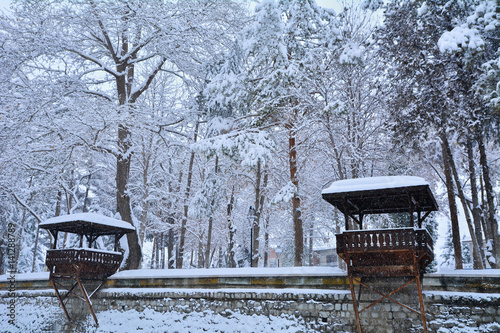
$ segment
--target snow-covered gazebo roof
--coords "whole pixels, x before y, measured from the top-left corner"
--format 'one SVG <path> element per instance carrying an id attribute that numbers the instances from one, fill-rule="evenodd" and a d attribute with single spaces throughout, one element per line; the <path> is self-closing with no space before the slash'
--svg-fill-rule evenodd
<path id="1" fill-rule="evenodd" d="M 382 177 L 374 177 L 342 180 L 334 182 L 327 188 L 322 191 L 322 197 L 328 202 L 336 207 L 343 213 L 348 215 L 394 213 L 407 212 L 426 212 L 438 210 L 438 206 L 426 180 L 420 177 L 410 176 L 384 176 Z"/>
<path id="2" fill-rule="evenodd" d="M 40 224 L 40 228 L 42 228 L 52 232 L 55 231 L 59 231 L 73 233 L 83 235 L 89 235 L 98 236 L 122 234 L 133 232 L 135 229 L 130 223 L 95 213 L 79 213 L 77 214 L 73 214 L 60 216 L 48 219 Z"/>

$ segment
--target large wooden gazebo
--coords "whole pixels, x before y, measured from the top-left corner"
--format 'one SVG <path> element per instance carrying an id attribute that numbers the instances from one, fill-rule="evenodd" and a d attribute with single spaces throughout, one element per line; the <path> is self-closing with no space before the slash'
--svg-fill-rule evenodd
<path id="1" fill-rule="evenodd" d="M 135 230 L 133 226 L 127 222 L 93 213 L 79 213 L 51 218 L 41 223 L 39 228 L 46 229 L 53 237 L 52 248 L 47 251 L 46 264 L 50 272 L 49 279 L 68 320 L 71 320 L 66 307 L 67 302 L 70 296 L 74 296 L 86 302 L 97 325 L 99 323 L 93 309 L 90 299 L 104 284 L 107 278 L 116 272 L 122 262 L 123 254 L 117 251 L 119 239 L 124 235 Z M 79 247 L 73 248 L 57 249 L 58 237 L 61 232 L 73 233 L 79 236 Z M 96 239 L 101 236 L 114 236 L 114 251 L 91 248 L 96 246 Z M 98 283 L 89 294 L 87 290 L 89 285 Z M 67 294 L 61 295 L 60 288 L 68 288 Z M 81 295 L 76 294 L 79 288 Z M 83 243 L 86 238 L 86 244 Z"/>
<path id="2" fill-rule="evenodd" d="M 434 258 L 433 249 L 433 241 L 426 229 L 422 229 L 422 222 L 433 211 L 438 210 L 438 206 L 427 182 L 420 177 L 404 176 L 389 176 L 343 180 L 335 182 L 329 187 L 322 191 L 323 198 L 343 213 L 345 218 L 345 232 L 336 235 L 337 245 L 337 253 L 346 262 L 358 333 L 361 329 L 359 314 L 384 300 L 390 300 L 421 316 L 424 330 L 427 331 L 421 284 L 424 271 Z M 371 214 L 384 214 L 387 213 L 409 213 L 410 226 L 403 228 L 368 230 L 363 230 L 363 216 Z M 419 298 L 420 310 L 416 310 L 396 300 L 391 296 L 412 283 L 416 283 Z M 382 278 L 386 280 L 390 277 L 410 277 L 409 281 L 388 293 L 381 292 L 365 283 L 366 278 L 372 278 L 372 281 Z M 355 283 L 381 296 L 378 300 L 359 310 L 354 287 Z M 349 228 L 352 224 L 356 228 Z"/>

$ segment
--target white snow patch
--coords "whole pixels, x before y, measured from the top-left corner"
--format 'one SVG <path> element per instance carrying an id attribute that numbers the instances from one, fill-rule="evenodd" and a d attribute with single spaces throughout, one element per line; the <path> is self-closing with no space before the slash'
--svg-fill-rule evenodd
<path id="1" fill-rule="evenodd" d="M 66 223 L 70 223 L 78 221 L 84 221 L 97 224 L 115 227 L 131 230 L 136 230 L 130 223 L 112 218 L 104 215 L 93 213 L 78 213 L 74 214 L 64 215 L 48 219 L 40 224 L 40 227 L 47 226 L 53 224 Z"/>
<path id="2" fill-rule="evenodd" d="M 339 58 L 340 63 L 343 64 L 353 64 L 362 63 L 363 51 L 363 49 L 356 43 L 350 43 L 346 45 Z"/>
<path id="3" fill-rule="evenodd" d="M 480 36 L 479 31 L 475 28 L 470 28 L 465 25 L 454 27 L 451 31 L 444 32 L 438 41 L 438 46 L 441 53 L 452 52 L 459 52 L 465 50 L 479 50 L 483 48 L 485 44 L 484 40 Z"/>
<path id="4" fill-rule="evenodd" d="M 174 277 L 178 278 L 201 277 L 252 277 L 256 276 L 260 277 L 265 276 L 343 276 L 347 274 L 339 268 L 333 267 L 326 267 L 314 266 L 312 267 L 291 267 L 269 268 L 227 268 L 205 269 L 148 269 L 121 271 L 111 276 L 109 279 L 149 278 L 163 278 Z"/>
<path id="5" fill-rule="evenodd" d="M 410 176 L 382 176 L 380 177 L 372 177 L 352 179 L 342 180 L 333 182 L 330 186 L 322 191 L 322 194 L 327 194 L 349 192 L 363 191 L 393 188 L 397 188 L 415 186 L 429 185 L 429 183 L 424 179 L 420 177 Z"/>
<path id="6" fill-rule="evenodd" d="M 96 313 L 100 326 L 96 326 L 90 314 L 86 317 L 83 325 L 79 325 L 78 332 L 119 332 L 123 333 L 148 332 L 188 332 L 192 333 L 211 332 L 290 332 L 309 331 L 303 320 L 285 315 L 280 316 L 248 315 L 235 311 L 227 310 L 224 316 L 208 310 L 186 313 L 179 311 L 158 312 L 146 307 L 143 311 L 129 310 L 109 310 Z M 27 303 L 16 308 L 15 326 L 8 323 L 9 316 L 0 316 L 0 327 L 8 332 L 15 333 L 33 333 L 53 331 L 53 324 L 65 319 L 64 314 L 60 306 L 55 306 L 49 303 L 37 305 Z M 0 304 L 1 313 L 7 313 L 7 304 Z"/>
<path id="7" fill-rule="evenodd" d="M 428 7 L 427 2 L 423 2 L 423 3 L 420 8 L 417 9 L 417 15 L 420 17 L 426 14 L 427 13 L 429 8 Z"/>
<path id="8" fill-rule="evenodd" d="M 445 277 L 449 276 L 472 277 L 485 276 L 496 277 L 500 277 L 500 269 L 495 269 L 473 270 L 457 270 L 450 268 L 444 267 L 446 268 L 440 267 L 436 273 L 432 273 L 425 275 L 431 277 Z"/>
<path id="9" fill-rule="evenodd" d="M 282 202 L 289 202 L 294 196 L 296 192 L 297 194 L 297 188 L 290 180 L 285 186 L 280 189 L 271 201 L 272 204 L 278 204 Z"/>

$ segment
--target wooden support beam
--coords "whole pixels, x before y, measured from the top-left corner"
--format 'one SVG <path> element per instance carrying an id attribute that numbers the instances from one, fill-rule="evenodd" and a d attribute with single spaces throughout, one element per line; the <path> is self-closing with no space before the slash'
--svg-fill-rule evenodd
<path id="1" fill-rule="evenodd" d="M 362 227 L 362 224 L 363 214 L 360 214 L 360 218 L 359 219 L 354 215 L 350 214 L 349 217 L 355 221 L 358 225 L 361 231 Z"/>
<path id="2" fill-rule="evenodd" d="M 422 224 L 422 223 L 431 213 L 431 211 L 427 211 L 427 213 L 426 211 L 423 217 L 421 217 L 419 224 L 420 229 Z"/>
<path id="3" fill-rule="evenodd" d="M 58 290 L 55 282 L 53 278 L 51 276 L 49 279 L 55 291 L 57 297 L 62 307 L 68 321 L 71 321 L 70 317 L 65 306 L 65 303 L 64 303 Z"/>
<path id="4" fill-rule="evenodd" d="M 415 276 L 417 287 L 418 295 L 419 299 L 421 316 L 423 325 L 424 333 L 428 332 L 425 314 L 424 301 L 423 302 L 422 288 L 420 276 L 420 271 L 419 262 L 417 259 L 417 255 L 418 254 L 414 253 L 414 264 Z"/>
<path id="5" fill-rule="evenodd" d="M 345 197 L 342 197 L 342 202 L 343 210 L 345 221 L 345 230 L 349 230 L 349 216 L 347 212 L 346 200 Z"/>
<path id="6" fill-rule="evenodd" d="M 57 245 L 58 237 L 58 232 L 56 229 L 55 231 L 49 230 L 49 232 L 53 235 L 54 239 L 54 244 L 52 245 L 52 249 L 56 249 Z"/>
<path id="7" fill-rule="evenodd" d="M 414 227 L 415 226 L 413 212 L 414 214 L 414 201 L 413 197 L 409 192 L 408 194 L 408 202 L 409 206 L 410 222 L 410 227 Z"/>
<path id="8" fill-rule="evenodd" d="M 353 309 L 354 309 L 358 333 L 362 333 L 358 309 L 358 305 L 356 301 L 356 297 L 354 287 L 353 275 L 352 270 L 352 266 L 350 262 L 350 258 L 348 256 L 348 260 L 346 262 L 348 265 L 348 276 L 350 287 L 351 294 L 353 305 Z"/>

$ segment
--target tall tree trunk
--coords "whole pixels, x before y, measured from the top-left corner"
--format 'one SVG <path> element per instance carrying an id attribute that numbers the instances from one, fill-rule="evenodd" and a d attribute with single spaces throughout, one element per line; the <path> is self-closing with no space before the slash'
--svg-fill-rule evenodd
<path id="1" fill-rule="evenodd" d="M 498 223 L 495 216 L 496 210 L 494 202 L 494 195 L 492 183 L 490 176 L 489 168 L 487 160 L 486 152 L 482 136 L 478 136 L 478 143 L 480 155 L 480 162 L 482 169 L 483 178 L 484 182 L 484 188 L 486 193 L 487 209 L 486 222 L 489 226 L 490 235 L 486 236 L 491 240 L 492 249 L 492 253 L 496 260 L 490 260 L 489 262 L 493 269 L 494 268 L 500 267 L 500 237 L 498 233 Z"/>
<path id="2" fill-rule="evenodd" d="M 472 246 L 473 264 L 474 269 L 484 269 L 483 262 L 479 246 L 476 237 L 472 220 L 470 215 L 469 208 L 467 201 L 465 197 L 459 177 L 455 162 L 449 145 L 447 145 L 446 148 L 450 166 L 454 179 L 465 216 L 472 242 Z"/>
<path id="3" fill-rule="evenodd" d="M 259 250 L 260 244 L 259 240 L 260 234 L 260 222 L 263 204 L 264 204 L 265 196 L 262 192 L 263 189 L 267 187 L 268 176 L 265 171 L 263 176 L 262 165 L 261 159 L 258 159 L 257 165 L 256 176 L 255 199 L 255 218 L 251 221 L 253 222 L 252 229 L 253 240 L 252 241 L 252 267 L 258 267 L 259 263 Z M 262 176 L 263 178 L 263 184 L 261 187 L 261 182 Z"/>
<path id="4" fill-rule="evenodd" d="M 160 250 L 161 254 L 160 263 L 161 269 L 165 269 L 165 240 L 166 236 L 164 232 L 162 232 L 161 235 L 159 244 L 161 245 Z"/>
<path id="5" fill-rule="evenodd" d="M 192 150 L 191 154 L 188 168 L 187 181 L 185 193 L 184 198 L 184 213 L 182 218 L 180 234 L 179 245 L 178 257 L 176 262 L 178 270 L 183 267 L 183 263 L 185 247 L 185 240 L 187 223 L 189 206 L 189 200 L 191 189 L 195 152 Z M 197 122 L 195 126 L 194 133 L 193 142 L 196 143 L 197 139 L 199 126 L 199 122 Z"/>
<path id="6" fill-rule="evenodd" d="M 173 200 L 169 200 L 167 205 L 168 209 L 167 210 L 168 216 L 167 220 L 168 226 L 167 248 L 168 252 L 168 269 L 174 269 L 175 267 L 176 253 L 174 252 L 175 240 L 176 237 L 175 232 L 175 214 L 173 210 L 174 204 Z M 182 170 L 179 174 L 179 176 L 177 184 L 174 189 L 170 180 L 169 183 L 169 194 L 171 198 L 174 197 L 174 192 L 179 194 L 182 180 L 183 176 Z M 169 174 L 174 174 L 172 164 L 170 159 L 169 161 Z"/>
<path id="7" fill-rule="evenodd" d="M 314 243 L 313 245 L 314 237 L 314 227 L 311 221 L 311 224 L 309 230 L 309 266 L 313 266 L 313 260 L 314 256 L 313 249 Z"/>
<path id="8" fill-rule="evenodd" d="M 204 266 L 204 256 L 202 238 L 203 240 L 203 233 L 199 239 L 198 244 L 197 258 L 198 256 L 197 264 L 197 268 L 203 268 Z"/>
<path id="9" fill-rule="evenodd" d="M 155 269 L 159 269 L 160 267 L 160 256 L 161 238 L 161 233 L 156 232 L 156 239 L 155 258 Z"/>
<path id="10" fill-rule="evenodd" d="M 462 253 L 459 227 L 457 207 L 456 208 L 455 193 L 453 184 L 452 173 L 450 163 L 447 151 L 448 141 L 445 133 L 441 134 L 442 154 L 447 192 L 449 204 L 451 222 L 453 243 L 455 260 L 455 269 L 463 269 Z"/>
<path id="11" fill-rule="evenodd" d="M 205 268 L 210 268 L 211 261 L 210 257 L 211 247 L 212 238 L 213 220 L 213 216 L 214 212 L 212 210 L 210 213 L 208 227 L 207 242 L 205 252 Z M 216 154 L 215 164 L 214 177 L 218 177 L 219 162 L 219 158 Z M 212 199 L 211 202 L 211 210 L 214 205 L 214 199 Z"/>
<path id="12" fill-rule="evenodd" d="M 474 155 L 472 147 L 472 141 L 473 140 L 469 139 L 466 144 L 467 148 L 467 152 L 468 158 L 470 180 L 472 205 L 472 216 L 474 225 L 474 229 L 477 242 L 481 255 L 483 266 L 483 268 L 485 263 L 484 258 L 484 244 L 482 235 L 481 212 L 479 205 L 479 201 L 478 190 L 477 186 L 475 166 Z"/>
<path id="13" fill-rule="evenodd" d="M 147 224 L 149 209 L 149 180 L 148 182 L 149 174 L 149 170 L 151 158 L 151 155 L 146 152 L 144 141 L 143 143 L 142 161 L 143 167 L 142 180 L 143 192 L 142 201 L 142 205 L 141 224 L 139 230 L 139 236 L 140 246 L 143 247 L 144 239 L 146 234 Z M 152 145 L 152 138 L 149 143 L 150 148 Z"/>
<path id="14" fill-rule="evenodd" d="M 150 269 L 154 269 L 155 267 L 154 263 L 157 256 L 156 254 L 157 244 L 158 239 L 157 238 L 157 234 L 155 231 L 153 238 L 153 247 L 152 252 L 150 265 Z"/>
<path id="15" fill-rule="evenodd" d="M 303 254 L 304 250 L 303 235 L 303 228 L 301 216 L 301 200 L 298 192 L 299 192 L 298 166 L 297 157 L 296 132 L 292 124 L 289 129 L 289 155 L 290 177 L 291 181 L 295 187 L 295 192 L 292 198 L 292 210 L 294 233 L 294 266 L 303 266 Z"/>
<path id="16" fill-rule="evenodd" d="M 123 124 L 118 124 L 118 136 L 117 141 L 118 149 L 116 173 L 116 197 L 117 211 L 120 215 L 121 219 L 129 223 L 134 226 L 131 209 L 130 200 L 130 195 L 128 191 L 128 186 L 130 174 L 131 160 L 131 133 L 127 125 Z M 127 238 L 129 253 L 124 266 L 125 269 L 139 269 L 142 257 L 142 251 L 139 242 L 139 236 L 137 231 L 127 234 Z M 128 112 L 129 107 L 128 102 L 127 83 L 130 84 L 133 82 L 133 78 L 129 81 L 125 75 L 116 77 L 116 84 L 119 106 L 125 109 L 121 112 Z M 128 39 L 125 31 L 122 35 L 121 55 L 124 56 L 128 53 Z M 120 73 L 128 73 L 127 67 L 126 63 L 119 62 L 117 65 L 117 71 Z"/>
<path id="17" fill-rule="evenodd" d="M 133 223 L 128 186 L 130 173 L 131 159 L 131 155 L 130 131 L 124 125 L 119 125 L 118 134 L 118 144 L 120 153 L 117 159 L 116 184 L 117 192 L 116 191 L 117 211 L 120 215 L 121 219 L 133 225 Z M 142 251 L 139 243 L 139 239 L 137 231 L 127 234 L 127 238 L 129 251 L 128 257 L 125 264 L 125 269 L 139 269 L 142 257 Z"/>
<path id="18" fill-rule="evenodd" d="M 213 219 L 213 215 L 211 214 L 209 218 L 207 240 L 205 251 L 205 268 L 210 268 L 211 260 L 210 261 L 211 244 L 212 239 Z"/>
<path id="19" fill-rule="evenodd" d="M 267 215 L 265 220 L 265 224 L 264 243 L 264 267 L 269 267 L 269 215 Z"/>
<path id="20" fill-rule="evenodd" d="M 228 256 L 228 264 L 229 268 L 235 268 L 236 266 L 234 249 L 235 247 L 235 234 L 236 230 L 234 224 L 233 226 L 232 217 L 232 212 L 234 205 L 234 193 L 235 189 L 233 184 L 233 188 L 232 188 L 230 200 L 227 206 L 227 220 L 229 232 Z"/>
<path id="21" fill-rule="evenodd" d="M 175 268 L 174 263 L 175 263 L 174 242 L 175 235 L 174 234 L 174 218 L 169 216 L 168 220 L 168 224 L 170 225 L 168 230 L 167 241 L 168 262 L 167 267 L 169 269 L 173 269 Z"/>
<path id="22" fill-rule="evenodd" d="M 223 266 L 223 253 L 222 246 L 219 245 L 218 252 L 218 259 L 217 266 L 218 268 L 222 268 Z"/>

